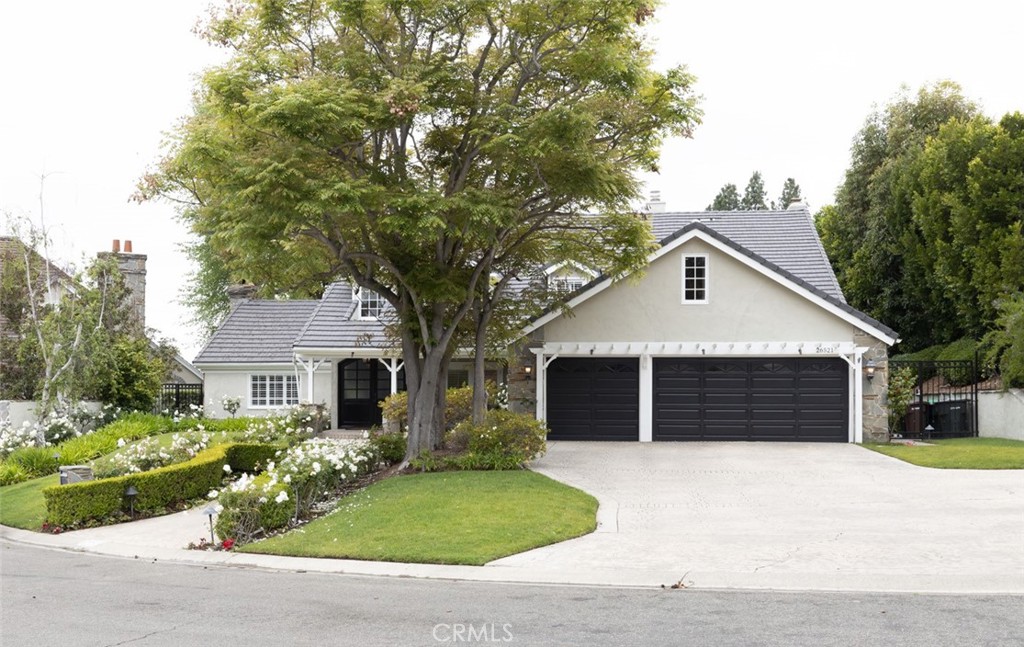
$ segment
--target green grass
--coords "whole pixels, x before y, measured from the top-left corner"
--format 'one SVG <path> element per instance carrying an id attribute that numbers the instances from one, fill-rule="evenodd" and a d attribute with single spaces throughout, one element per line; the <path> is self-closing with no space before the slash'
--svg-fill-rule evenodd
<path id="1" fill-rule="evenodd" d="M 961 438 L 929 441 L 935 446 L 908 446 L 893 444 L 864 444 L 867 448 L 913 464 L 925 467 L 953 469 L 1024 469 L 1024 441 L 994 438 Z"/>
<path id="2" fill-rule="evenodd" d="M 597 503 L 592 496 L 530 471 L 448 472 L 395 477 L 373 485 L 344 499 L 334 512 L 292 532 L 246 546 L 245 552 L 298 556 L 427 563 L 481 565 L 498 558 L 586 534 L 595 530 Z"/>
<path id="3" fill-rule="evenodd" d="M 30 530 L 39 530 L 44 522 L 46 514 L 45 501 L 42 492 L 43 488 L 59 484 L 59 475 L 51 475 L 0 488 L 0 524 Z"/>

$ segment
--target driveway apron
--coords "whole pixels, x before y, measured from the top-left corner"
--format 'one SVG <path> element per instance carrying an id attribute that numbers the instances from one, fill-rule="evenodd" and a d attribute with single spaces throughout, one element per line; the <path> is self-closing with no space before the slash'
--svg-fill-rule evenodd
<path id="1" fill-rule="evenodd" d="M 848 444 L 752 443 L 622 443 L 553 442 L 535 470 L 593 494 L 600 501 L 599 528 L 594 534 L 492 562 L 494 566 L 593 572 L 621 570 L 664 573 L 664 581 L 700 586 L 749 585 L 772 588 L 803 588 L 940 590 L 944 588 L 1024 592 L 1024 471 L 942 470 L 918 467 Z"/>

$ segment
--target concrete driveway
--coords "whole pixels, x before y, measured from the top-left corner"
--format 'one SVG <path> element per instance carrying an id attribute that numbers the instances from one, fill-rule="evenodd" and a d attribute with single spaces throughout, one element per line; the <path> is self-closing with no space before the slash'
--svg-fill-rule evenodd
<path id="1" fill-rule="evenodd" d="M 492 566 L 535 571 L 608 573 L 609 579 L 649 581 L 659 573 L 664 584 L 682 581 L 686 586 L 934 591 L 1024 592 L 1024 471 L 940 470 L 916 467 L 854 445 L 777 443 L 616 443 L 554 442 L 535 470 L 593 494 L 600 502 L 598 531 L 588 536 L 498 560 Z"/>

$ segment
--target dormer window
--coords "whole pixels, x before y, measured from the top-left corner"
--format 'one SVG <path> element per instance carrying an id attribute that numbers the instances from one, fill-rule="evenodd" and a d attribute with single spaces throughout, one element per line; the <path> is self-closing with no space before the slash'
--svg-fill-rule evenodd
<path id="1" fill-rule="evenodd" d="M 561 275 L 563 276 L 552 277 L 552 284 L 555 289 L 559 291 L 570 293 L 574 292 L 582 288 L 585 283 L 583 277 L 575 275 Z"/>
<path id="2" fill-rule="evenodd" d="M 376 320 L 380 318 L 383 312 L 386 302 L 380 295 L 373 291 L 366 288 L 358 287 L 353 289 L 353 300 L 356 301 L 358 306 L 357 315 L 359 319 L 368 320 Z"/>
<path id="3" fill-rule="evenodd" d="M 682 282 L 682 304 L 708 304 L 708 256 L 705 254 L 683 255 Z"/>

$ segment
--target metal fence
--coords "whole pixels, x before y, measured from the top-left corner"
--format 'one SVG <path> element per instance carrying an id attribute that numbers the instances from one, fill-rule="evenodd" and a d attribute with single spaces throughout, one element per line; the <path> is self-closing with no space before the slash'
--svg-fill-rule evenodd
<path id="1" fill-rule="evenodd" d="M 890 376 L 900 369 L 913 371 L 915 376 L 913 398 L 902 420 L 897 420 L 893 431 L 894 435 L 907 438 L 932 439 L 978 436 L 978 364 L 976 360 L 938 361 L 908 361 L 892 360 L 890 364 Z"/>
<path id="2" fill-rule="evenodd" d="M 203 385 L 199 384 L 166 383 L 162 385 L 160 395 L 154 408 L 156 412 L 167 411 L 171 413 L 176 412 L 186 413 L 192 405 L 203 407 L 204 396 Z"/>

